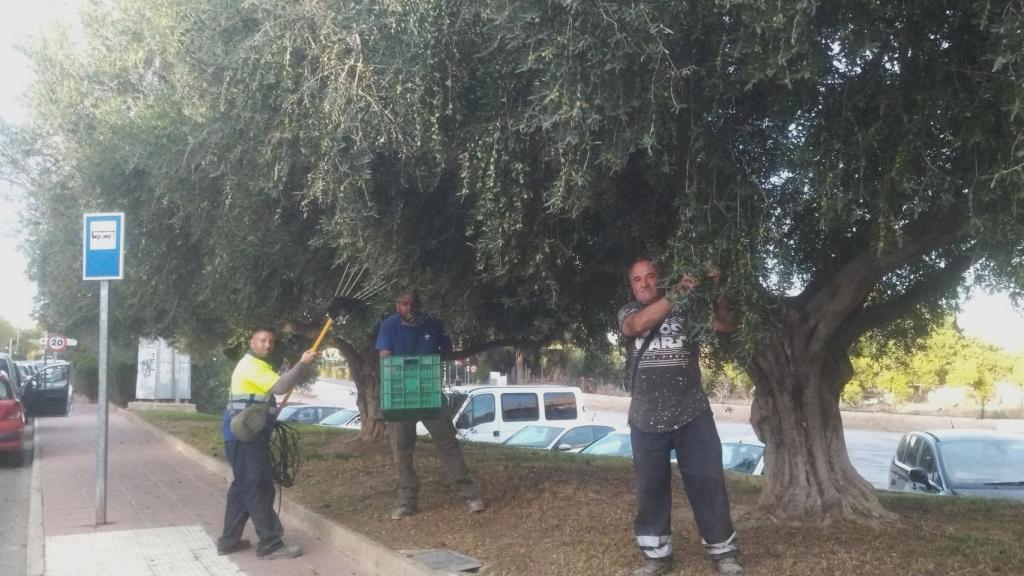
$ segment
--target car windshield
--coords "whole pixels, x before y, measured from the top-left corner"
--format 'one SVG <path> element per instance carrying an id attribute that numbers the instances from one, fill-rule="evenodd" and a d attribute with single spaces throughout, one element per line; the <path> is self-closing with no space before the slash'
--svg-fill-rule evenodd
<path id="1" fill-rule="evenodd" d="M 736 443 L 722 443 L 722 458 L 723 468 L 728 471 L 749 474 L 753 473 L 763 453 L 764 447 L 752 444 Z"/>
<path id="2" fill-rule="evenodd" d="M 454 391 L 447 394 L 448 404 L 452 414 L 455 414 L 462 406 L 465 402 L 468 395 L 464 393 Z"/>
<path id="3" fill-rule="evenodd" d="M 11 398 L 12 396 L 7 383 L 3 381 L 0 381 L 0 400 L 7 399 Z"/>
<path id="4" fill-rule="evenodd" d="M 1001 438 L 978 438 L 943 441 L 939 443 L 942 459 L 952 485 L 1011 482 L 1024 482 L 1024 438 L 1019 439 Z"/>
<path id="5" fill-rule="evenodd" d="M 355 410 L 341 409 L 320 421 L 320 425 L 336 426 L 340 426 L 349 422 L 357 413 Z"/>
<path id="6" fill-rule="evenodd" d="M 624 457 L 631 457 L 631 441 L 628 433 L 612 433 L 595 442 L 584 449 L 581 453 L 593 455 L 610 455 Z"/>
<path id="7" fill-rule="evenodd" d="M 285 421 L 293 415 L 295 411 L 299 409 L 303 405 L 287 405 L 279 410 L 277 417 L 278 421 L 279 420 Z"/>
<path id="8" fill-rule="evenodd" d="M 554 440 L 564 429 L 559 427 L 537 426 L 528 426 L 513 434 L 504 442 L 509 445 L 534 448 L 544 448 L 550 445 Z"/>
<path id="9" fill-rule="evenodd" d="M 67 365 L 61 364 L 51 364 L 33 375 L 35 386 L 39 389 L 52 389 L 61 388 L 67 385 L 69 372 Z"/>

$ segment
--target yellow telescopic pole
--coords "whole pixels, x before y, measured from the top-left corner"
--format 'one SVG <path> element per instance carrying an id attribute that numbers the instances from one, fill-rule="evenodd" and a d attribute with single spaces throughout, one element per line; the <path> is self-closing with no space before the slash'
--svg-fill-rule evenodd
<path id="1" fill-rule="evenodd" d="M 328 317 L 323 327 L 313 345 L 311 349 L 318 351 L 324 339 L 329 332 L 333 324 L 333 318 Z M 287 403 L 294 388 L 289 389 L 284 398 L 278 407 L 279 412 Z"/>

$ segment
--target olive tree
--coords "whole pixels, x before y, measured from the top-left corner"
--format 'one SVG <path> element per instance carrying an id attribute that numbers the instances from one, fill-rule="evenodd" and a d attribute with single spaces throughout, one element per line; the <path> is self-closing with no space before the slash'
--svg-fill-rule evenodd
<path id="1" fill-rule="evenodd" d="M 802 1 L 608 2 L 329 1 L 122 0 L 98 9 L 87 23 L 85 48 L 55 35 L 32 52 L 39 71 L 36 120 L 4 146 L 31 177 L 41 216 L 37 237 L 86 207 L 129 210 L 136 227 L 128 236 L 141 273 L 121 288 L 134 325 L 217 342 L 256 318 L 288 319 L 298 332 L 314 333 L 321 300 L 332 293 L 344 268 L 367 268 L 363 282 L 390 287 L 347 318 L 335 334 L 360 386 L 365 415 L 375 416 L 373 329 L 398 287 L 417 286 L 454 331 L 464 352 L 510 341 L 527 348 L 564 335 L 597 346 L 614 330 L 614 308 L 628 298 L 625 268 L 638 253 L 662 253 L 673 277 L 714 262 L 726 272 L 720 289 L 739 305 L 742 329 L 731 342 L 714 344 L 719 356 L 739 359 L 755 386 L 752 423 L 771 453 L 762 503 L 777 519 L 873 519 L 890 517 L 848 461 L 838 403 L 851 371 L 849 347 L 869 330 L 911 336 L 937 321 L 965 283 L 980 282 L 1016 289 L 1021 278 L 1019 207 L 1024 148 L 1017 145 L 1021 124 L 1021 9 L 1016 2 L 863 1 L 827 6 Z M 704 321 L 716 292 L 705 284 L 689 298 L 699 338 L 712 339 Z M 58 279 L 43 292 L 54 307 L 75 307 L 74 284 Z"/>

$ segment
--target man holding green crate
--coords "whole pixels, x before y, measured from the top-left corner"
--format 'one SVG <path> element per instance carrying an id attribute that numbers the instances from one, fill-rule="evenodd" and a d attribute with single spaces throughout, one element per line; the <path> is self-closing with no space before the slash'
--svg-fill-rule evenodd
<path id="1" fill-rule="evenodd" d="M 418 293 L 411 291 L 400 295 L 396 303 L 396 313 L 382 321 L 375 346 L 381 358 L 393 355 L 417 355 L 440 354 L 452 351 L 452 342 L 442 322 L 421 313 L 421 303 Z M 466 499 L 470 512 L 483 512 L 485 506 L 475 482 L 470 475 L 457 439 L 451 413 L 443 400 L 438 418 L 422 421 L 433 439 L 446 474 L 460 496 Z M 387 422 L 387 430 L 398 476 L 398 501 L 390 518 L 397 520 L 411 516 L 418 510 L 419 481 L 414 468 L 413 459 L 417 436 L 415 420 Z"/>

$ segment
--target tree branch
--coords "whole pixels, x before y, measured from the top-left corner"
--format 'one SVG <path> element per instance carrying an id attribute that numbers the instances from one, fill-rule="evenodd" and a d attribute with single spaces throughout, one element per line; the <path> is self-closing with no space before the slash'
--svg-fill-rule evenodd
<path id="1" fill-rule="evenodd" d="M 531 340 L 509 337 L 472 345 L 459 350 L 455 350 L 441 355 L 443 360 L 460 360 L 486 351 L 495 348 L 510 346 L 532 348 L 543 346 L 549 342 L 545 341 L 540 342 Z"/>
<path id="2" fill-rule="evenodd" d="M 889 301 L 863 308 L 841 325 L 837 333 L 838 339 L 844 349 L 865 333 L 885 325 L 905 315 L 907 310 L 915 307 L 926 300 L 950 289 L 959 284 L 963 275 L 977 260 L 972 252 L 966 252 L 957 256 L 943 268 L 931 272 L 900 295 Z"/>
<path id="3" fill-rule="evenodd" d="M 495 348 L 508 346 L 521 347 L 538 347 L 547 344 L 550 340 L 538 341 L 512 337 L 508 337 L 471 345 L 459 350 L 441 354 L 443 360 L 460 360 L 486 351 Z M 286 321 L 281 331 L 315 340 L 320 330 L 320 326 L 296 321 Z M 358 353 L 356 346 L 338 337 L 331 337 L 330 341 L 345 353 L 354 354 Z M 375 327 L 373 333 L 377 332 Z"/>
<path id="4" fill-rule="evenodd" d="M 808 349 L 820 350 L 827 346 L 831 338 L 856 310 L 860 308 L 867 297 L 882 278 L 914 258 L 950 244 L 955 240 L 961 229 L 962 219 L 948 212 L 942 215 L 927 214 L 905 226 L 899 242 L 891 248 L 880 252 L 868 246 L 863 252 L 845 265 L 829 280 L 820 285 L 816 293 L 807 295 L 806 316 L 811 324 L 805 333 Z"/>

